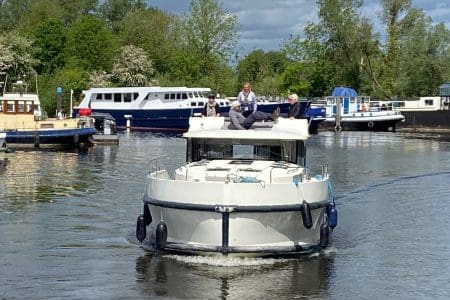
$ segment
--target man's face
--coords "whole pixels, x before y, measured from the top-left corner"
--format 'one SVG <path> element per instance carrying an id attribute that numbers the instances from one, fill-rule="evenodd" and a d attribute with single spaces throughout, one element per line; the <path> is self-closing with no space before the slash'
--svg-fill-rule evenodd
<path id="1" fill-rule="evenodd" d="M 208 99 L 209 103 L 213 103 L 215 99 L 214 97 L 209 97 Z"/>
<path id="2" fill-rule="evenodd" d="M 296 100 L 294 99 L 296 98 L 290 97 L 289 96 L 288 101 L 290 104 L 295 104 Z"/>

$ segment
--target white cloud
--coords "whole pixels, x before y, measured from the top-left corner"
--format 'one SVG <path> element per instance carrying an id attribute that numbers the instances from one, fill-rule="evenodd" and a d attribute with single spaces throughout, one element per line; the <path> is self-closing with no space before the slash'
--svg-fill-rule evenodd
<path id="1" fill-rule="evenodd" d="M 236 16 L 239 24 L 239 34 L 240 38 L 237 50 L 243 55 L 254 49 L 262 49 L 266 51 L 279 49 L 281 43 L 285 42 L 292 35 L 303 35 L 303 29 L 307 22 L 312 21 L 318 21 L 317 12 L 316 0 L 222 0 L 222 6 L 232 14 Z M 435 23 L 441 22 L 445 22 L 447 28 L 450 28 L 450 5 L 448 1 L 424 0 L 412 0 L 412 6 L 424 10 L 425 14 L 431 17 Z M 384 32 L 384 27 L 380 22 L 380 18 L 381 8 L 379 4 L 379 0 L 366 0 L 360 11 L 361 15 L 365 16 L 371 20 L 375 31 L 380 32 Z M 174 13 L 179 13 L 188 12 L 190 3 L 190 0 L 150 0 L 149 4 L 167 12 Z"/>

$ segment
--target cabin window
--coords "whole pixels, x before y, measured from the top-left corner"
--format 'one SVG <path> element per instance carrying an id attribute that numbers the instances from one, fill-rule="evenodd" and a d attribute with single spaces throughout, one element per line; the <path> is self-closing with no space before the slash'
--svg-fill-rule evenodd
<path id="1" fill-rule="evenodd" d="M 189 95 L 189 98 L 193 98 L 193 93 L 191 92 L 187 95 Z"/>
<path id="2" fill-rule="evenodd" d="M 104 100 L 107 101 L 111 101 L 112 99 L 112 94 L 110 93 L 105 93 L 104 96 Z"/>
<path id="3" fill-rule="evenodd" d="M 176 94 L 176 99 L 179 99 L 177 100 L 181 99 L 181 94 L 179 93 Z"/>
<path id="4" fill-rule="evenodd" d="M 195 91 L 193 92 L 195 97 L 199 97 L 198 93 Z"/>
<path id="5" fill-rule="evenodd" d="M 176 99 L 176 95 L 177 94 L 174 93 L 170 94 L 170 98 L 171 100 L 175 100 Z"/>
<path id="6" fill-rule="evenodd" d="M 220 107 L 221 106 L 225 106 L 224 103 L 225 102 L 219 102 Z"/>
<path id="7" fill-rule="evenodd" d="M 26 102 L 26 111 L 32 113 L 34 111 L 33 108 L 33 102 Z"/>
<path id="8" fill-rule="evenodd" d="M 26 112 L 25 107 L 25 102 L 23 101 L 18 101 L 18 111 L 19 113 L 23 113 Z"/>
<path id="9" fill-rule="evenodd" d="M 136 100 L 138 98 L 139 94 L 140 93 L 133 93 L 133 100 Z"/>
<path id="10" fill-rule="evenodd" d="M 125 93 L 123 94 L 124 102 L 131 102 L 131 95 L 132 97 L 131 93 Z"/>
<path id="11" fill-rule="evenodd" d="M 196 102 L 192 102 L 189 104 L 193 107 L 197 106 L 197 103 Z"/>
<path id="12" fill-rule="evenodd" d="M 212 140 L 208 139 L 195 139 L 188 143 L 187 161 L 196 161 L 204 159 L 229 159 L 241 161 L 242 160 L 263 160 L 284 161 L 301 164 L 304 164 L 304 160 L 303 143 L 301 145 L 297 145 L 295 141 L 287 141 L 283 142 L 275 140 L 232 140 L 234 141 L 217 139 Z"/>
<path id="13" fill-rule="evenodd" d="M 7 101 L 7 112 L 15 112 L 15 102 L 13 101 Z"/>
<path id="14" fill-rule="evenodd" d="M 187 99 L 188 98 L 186 93 L 182 93 L 182 99 Z"/>
<path id="15" fill-rule="evenodd" d="M 165 100 L 169 100 L 170 98 L 170 94 L 165 94 L 164 98 Z"/>
<path id="16" fill-rule="evenodd" d="M 114 102 L 121 102 L 122 96 L 123 95 L 119 93 L 115 93 L 114 96 Z"/>
<path id="17" fill-rule="evenodd" d="M 102 100 L 103 98 L 103 94 L 96 94 L 96 95 L 95 99 L 98 100 Z"/>
<path id="18" fill-rule="evenodd" d="M 148 93 L 144 99 L 145 100 L 150 100 L 150 95 L 152 94 Z"/>
<path id="19" fill-rule="evenodd" d="M 202 106 L 203 107 L 204 106 L 204 102 L 198 102 L 198 106 Z"/>
<path id="20" fill-rule="evenodd" d="M 425 99 L 425 105 L 428 106 L 433 106 L 434 104 L 434 103 L 433 99 Z"/>

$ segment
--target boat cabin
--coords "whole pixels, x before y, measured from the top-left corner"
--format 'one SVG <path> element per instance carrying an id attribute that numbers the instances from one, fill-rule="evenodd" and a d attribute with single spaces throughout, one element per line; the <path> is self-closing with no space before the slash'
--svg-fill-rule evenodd
<path id="1" fill-rule="evenodd" d="M 244 164 L 249 161 L 261 160 L 268 161 L 283 161 L 303 166 L 305 165 L 305 158 L 306 150 L 304 141 L 286 141 L 264 140 L 236 139 L 225 139 L 219 138 L 215 139 L 193 138 L 188 140 L 186 162 L 194 162 L 206 159 L 209 160 L 233 160 L 233 164 Z"/>
<path id="2" fill-rule="evenodd" d="M 39 100 L 38 95 L 29 93 L 27 93 L 27 84 L 21 81 L 12 84 L 11 91 L 0 95 L 0 114 L 9 115 L 34 115 L 36 118 L 41 116 L 40 104 Z"/>
<path id="3" fill-rule="evenodd" d="M 248 162 L 260 160 L 269 161 L 280 161 L 297 164 L 301 166 L 305 166 L 306 158 L 306 140 L 308 136 L 308 129 L 307 120 L 301 119 L 289 120 L 291 119 L 279 119 L 276 124 L 271 122 L 259 124 L 255 124 L 254 129 L 244 130 L 226 130 L 227 124 L 222 117 L 214 117 L 212 118 L 191 118 L 191 124 L 189 131 L 183 135 L 187 138 L 186 161 L 190 163 L 203 160 L 232 160 L 232 164 L 244 164 Z M 220 125 L 214 129 L 213 122 Z"/>
<path id="4" fill-rule="evenodd" d="M 119 87 L 115 88 L 92 88 L 83 92 L 85 96 L 78 108 L 90 107 L 94 108 L 117 107 L 123 108 L 128 107 L 134 107 L 138 108 L 168 106 L 180 107 L 180 101 L 184 106 L 193 107 L 203 107 L 207 100 L 207 95 L 212 91 L 208 88 L 169 87 Z M 216 99 L 220 106 L 229 106 L 229 102 L 224 99 Z"/>

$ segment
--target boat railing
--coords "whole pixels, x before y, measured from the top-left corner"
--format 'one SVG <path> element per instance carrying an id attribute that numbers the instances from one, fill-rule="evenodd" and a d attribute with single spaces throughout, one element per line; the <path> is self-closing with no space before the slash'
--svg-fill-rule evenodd
<path id="1" fill-rule="evenodd" d="M 161 159 L 162 158 L 154 158 L 156 159 L 151 159 L 149 163 L 149 175 L 154 173 L 156 178 L 158 178 L 158 173 L 162 168 L 160 163 Z"/>

